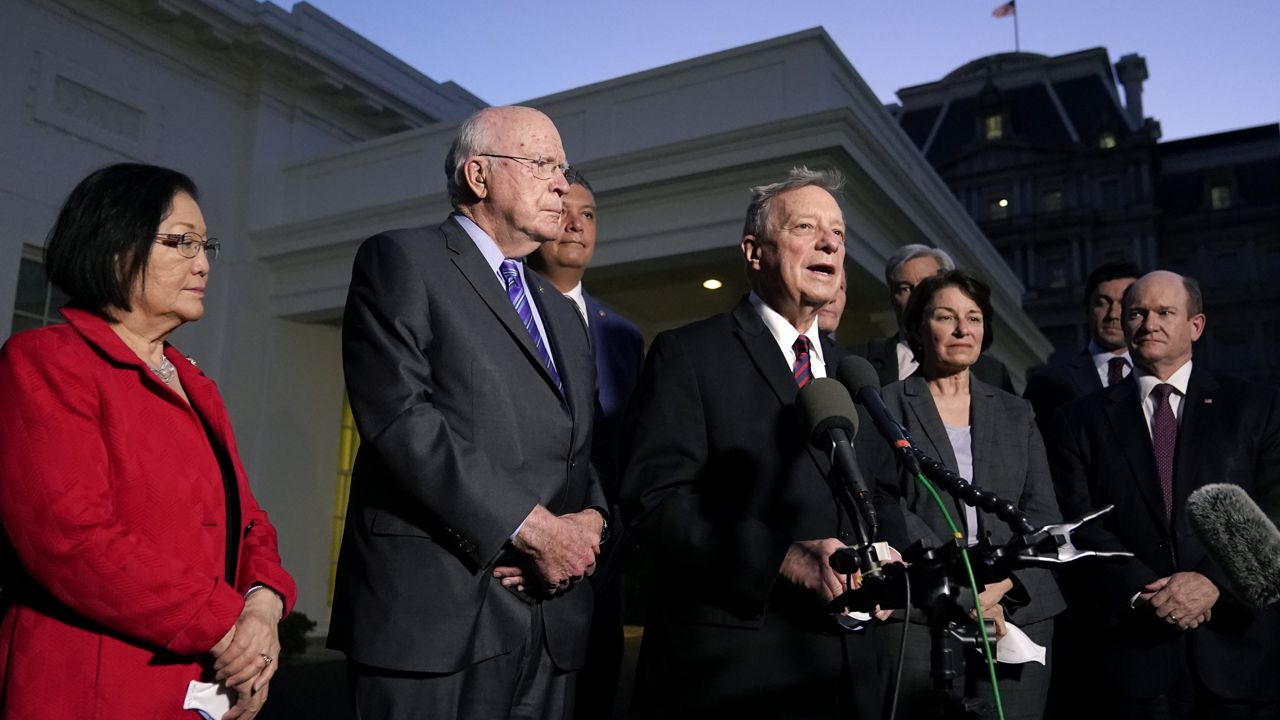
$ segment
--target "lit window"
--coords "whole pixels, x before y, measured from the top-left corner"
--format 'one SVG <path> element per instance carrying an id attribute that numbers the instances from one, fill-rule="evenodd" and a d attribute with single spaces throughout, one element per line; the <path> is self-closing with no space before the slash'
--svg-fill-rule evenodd
<path id="1" fill-rule="evenodd" d="M 1104 149 L 1111 149 L 1115 147 L 1117 143 L 1115 134 L 1109 131 L 1104 133 L 1099 137 L 1098 144 L 1099 148 Z"/>
<path id="2" fill-rule="evenodd" d="M 1061 190 L 1054 189 L 1045 191 L 1041 196 L 1041 209 L 1045 212 L 1051 213 L 1061 211 L 1063 207 L 1063 195 Z"/>
<path id="3" fill-rule="evenodd" d="M 1001 198 L 993 199 L 989 204 L 989 219 L 994 220 L 1002 220 L 1008 218 L 1010 204 L 1007 198 Z"/>
<path id="4" fill-rule="evenodd" d="M 1232 195 L 1230 185 L 1225 183 L 1215 183 L 1210 188 L 1210 203 L 1213 210 L 1224 210 L 1232 207 Z"/>
<path id="5" fill-rule="evenodd" d="M 68 301 L 67 296 L 49 283 L 46 276 L 42 249 L 34 246 L 23 246 L 18 275 L 18 283 L 11 332 L 15 333 L 62 322 L 62 316 L 56 311 Z"/>
<path id="6" fill-rule="evenodd" d="M 1004 138 L 1003 123 L 1003 118 L 1000 114 L 986 115 L 984 126 L 985 126 L 985 138 L 988 140 L 998 140 Z"/>

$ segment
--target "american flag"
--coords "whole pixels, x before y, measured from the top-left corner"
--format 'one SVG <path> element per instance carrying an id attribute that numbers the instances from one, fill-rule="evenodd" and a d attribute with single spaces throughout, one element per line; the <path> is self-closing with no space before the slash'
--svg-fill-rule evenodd
<path id="1" fill-rule="evenodd" d="M 1016 14 L 1016 7 L 1015 0 L 1010 0 L 1010 1 L 1000 5 L 992 11 L 992 16 L 996 18 L 1001 18 L 1010 16 Z"/>

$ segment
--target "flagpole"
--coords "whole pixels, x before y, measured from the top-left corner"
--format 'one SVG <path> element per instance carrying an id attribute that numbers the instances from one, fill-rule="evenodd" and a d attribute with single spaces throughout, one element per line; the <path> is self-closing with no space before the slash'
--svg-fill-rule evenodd
<path id="1" fill-rule="evenodd" d="M 1015 34 L 1015 53 L 1020 52 L 1019 25 L 1018 26 L 1019 20 L 1018 21 L 1019 14 L 1015 5 L 1013 14 L 1014 18 Z"/>

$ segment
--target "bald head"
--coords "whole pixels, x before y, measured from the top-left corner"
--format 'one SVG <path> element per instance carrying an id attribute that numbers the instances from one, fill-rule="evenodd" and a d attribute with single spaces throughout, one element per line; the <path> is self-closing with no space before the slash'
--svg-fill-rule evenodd
<path id="1" fill-rule="evenodd" d="M 523 257 L 559 233 L 562 199 L 569 189 L 564 175 L 565 155 L 557 129 L 546 115 L 534 108 L 509 106 L 487 108 L 476 113 L 461 124 L 445 162 L 450 197 L 455 209 L 472 220 L 496 242 L 506 258 Z"/>
<path id="2" fill-rule="evenodd" d="M 1192 358 L 1192 345 L 1202 334 L 1206 320 L 1202 308 L 1203 303 L 1198 284 L 1195 280 L 1169 271 L 1155 271 L 1140 278 L 1127 289 L 1123 297 L 1123 319 L 1125 339 L 1135 364 L 1162 380 L 1166 380 Z"/>

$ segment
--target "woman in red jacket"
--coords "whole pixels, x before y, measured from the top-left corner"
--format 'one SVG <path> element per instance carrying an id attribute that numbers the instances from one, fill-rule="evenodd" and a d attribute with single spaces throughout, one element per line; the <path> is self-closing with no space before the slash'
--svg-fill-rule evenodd
<path id="1" fill-rule="evenodd" d="M 71 192 L 51 232 L 45 258 L 49 279 L 70 297 L 63 324 L 14 335 L 0 350 L 0 579 L 4 597 L 0 639 L 0 717 L 25 719 L 94 717 L 197 718 L 184 704 L 221 691 L 192 681 L 219 683 L 232 704 L 224 719 L 250 719 L 260 709 L 279 658 L 277 624 L 296 598 L 294 582 L 280 565 L 275 531 L 251 494 L 221 398 L 214 383 L 165 339 L 177 326 L 201 318 L 208 274 L 220 246 L 208 234 L 190 178 L 155 166 L 122 163 L 92 173 Z"/>

